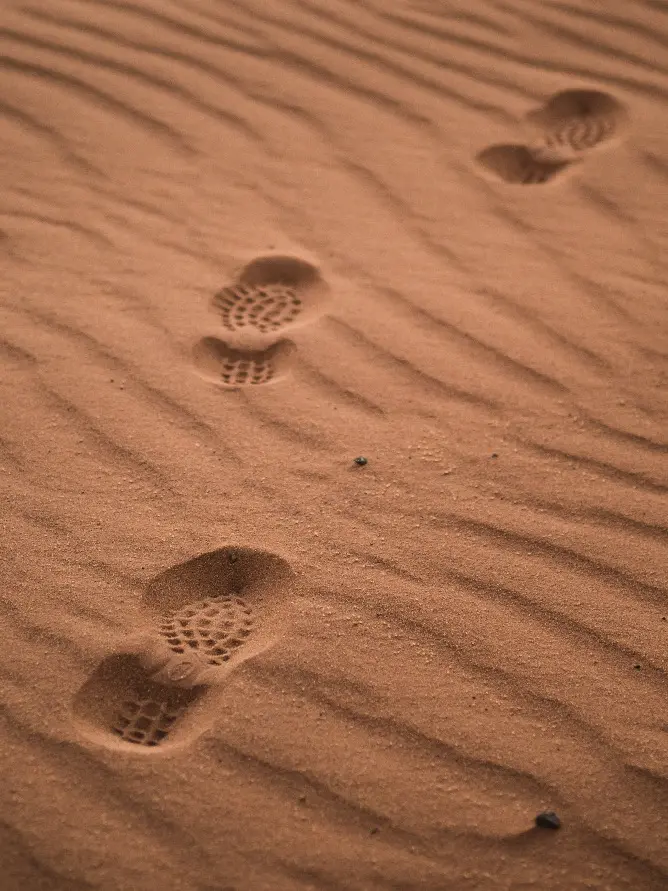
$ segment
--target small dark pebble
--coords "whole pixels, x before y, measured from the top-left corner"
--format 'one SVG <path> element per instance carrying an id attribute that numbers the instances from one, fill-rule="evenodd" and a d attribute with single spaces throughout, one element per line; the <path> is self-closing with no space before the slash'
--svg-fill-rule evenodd
<path id="1" fill-rule="evenodd" d="M 498 458 L 498 453 L 492 453 L 491 456 L 493 458 Z"/>
<path id="2" fill-rule="evenodd" d="M 367 458 L 363 456 L 359 456 L 354 459 L 354 463 L 358 465 L 359 466 L 363 466 L 367 464 L 368 462 Z"/>
<path id="3" fill-rule="evenodd" d="M 639 670 L 641 669 L 641 665 L 639 664 L 635 664 L 634 667 L 634 669 Z"/>
<path id="4" fill-rule="evenodd" d="M 555 812 L 551 811 L 547 811 L 541 813 L 536 816 L 535 821 L 536 826 L 546 829 L 557 829 L 561 827 L 561 821 Z"/>
<path id="5" fill-rule="evenodd" d="M 378 827 L 374 827 L 370 830 L 370 834 L 373 835 L 377 834 L 380 831 Z"/>

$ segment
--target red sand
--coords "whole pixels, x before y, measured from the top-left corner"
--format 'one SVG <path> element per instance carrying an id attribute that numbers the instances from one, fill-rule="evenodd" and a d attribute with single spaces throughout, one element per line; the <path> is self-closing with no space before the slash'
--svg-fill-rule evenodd
<path id="1" fill-rule="evenodd" d="M 4 891 L 347 891 L 585 891 L 658 891 L 668 884 L 668 607 L 666 598 L 668 170 L 668 6 L 648 0 L 420 0 L 14 0 L 3 7 L 0 361 L 3 527 L 0 884 Z M 560 815 L 559 831 L 535 828 L 534 817 L 547 809 Z"/>

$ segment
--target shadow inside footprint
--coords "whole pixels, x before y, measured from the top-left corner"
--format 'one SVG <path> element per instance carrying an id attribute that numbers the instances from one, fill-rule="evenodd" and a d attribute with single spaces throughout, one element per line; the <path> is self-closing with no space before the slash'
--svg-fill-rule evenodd
<path id="1" fill-rule="evenodd" d="M 267 335 L 298 324 L 303 324 L 324 311 L 324 305 L 329 297 L 330 289 L 317 267 L 299 258 L 279 255 L 269 255 L 254 259 L 241 270 L 235 282 L 221 289 L 212 299 L 212 307 L 218 315 L 223 326 L 231 333 L 248 331 L 262 335 Z"/>
<path id="2" fill-rule="evenodd" d="M 203 378 L 224 387 L 235 389 L 277 382 L 290 374 L 296 348 L 292 341 L 282 340 L 263 350 L 236 349 L 216 337 L 204 337 L 197 342 L 193 349 L 193 359 L 195 367 Z"/>
<path id="3" fill-rule="evenodd" d="M 623 132 L 628 121 L 628 114 L 624 105 L 609 94 L 594 90 L 567 90 L 555 94 L 540 108 L 528 114 L 525 119 L 526 125 L 535 138 L 532 142 L 532 151 L 543 159 L 568 160 L 606 144 Z"/>
<path id="4" fill-rule="evenodd" d="M 553 180 L 561 171 L 570 166 L 572 162 L 560 160 L 546 160 L 539 157 L 524 145 L 495 145 L 485 149 L 477 155 L 476 159 L 483 169 L 495 179 L 509 184 L 524 185 L 538 185 L 547 183 Z"/>
<path id="5" fill-rule="evenodd" d="M 169 740 L 177 741 L 184 729 L 183 720 L 189 710 L 206 692 L 206 687 L 194 687 L 188 690 L 152 681 L 142 666 L 138 657 L 127 654 L 116 654 L 105 658 L 75 697 L 74 711 L 89 736 L 104 744 L 118 743 L 122 746 L 127 743 L 149 748 L 166 744 Z"/>
<path id="6" fill-rule="evenodd" d="M 87 738 L 109 747 L 138 751 L 165 751 L 193 741 L 215 721 L 215 707 L 223 682 L 237 666 L 268 649 L 286 632 L 295 578 L 288 564 L 274 554 L 247 548 L 225 548 L 198 557 L 165 571 L 150 582 L 142 599 L 145 620 L 135 636 L 122 643 L 115 653 L 104 659 L 75 697 L 73 708 L 76 725 Z"/>

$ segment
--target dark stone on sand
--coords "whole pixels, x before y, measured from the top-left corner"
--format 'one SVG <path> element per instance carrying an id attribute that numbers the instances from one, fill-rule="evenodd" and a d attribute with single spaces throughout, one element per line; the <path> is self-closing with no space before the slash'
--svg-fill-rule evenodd
<path id="1" fill-rule="evenodd" d="M 541 813 L 536 816 L 535 821 L 537 827 L 547 829 L 559 829 L 561 826 L 561 820 L 554 811 L 547 811 Z"/>
<path id="2" fill-rule="evenodd" d="M 368 462 L 367 458 L 363 456 L 359 456 L 354 459 L 354 463 L 358 465 L 359 466 L 363 466 L 367 464 Z"/>

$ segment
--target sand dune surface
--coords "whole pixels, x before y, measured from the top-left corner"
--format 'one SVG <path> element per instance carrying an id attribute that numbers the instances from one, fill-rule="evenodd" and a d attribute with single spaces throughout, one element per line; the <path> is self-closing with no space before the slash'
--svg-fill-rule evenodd
<path id="1" fill-rule="evenodd" d="M 2 490 L 0 885 L 7 891 L 521 891 L 658 891 L 668 886 L 668 461 L 668 5 L 652 0 L 8 0 L 1 12 L 0 173 L 0 483 Z M 534 822 L 545 811 L 558 815 L 560 829 Z"/>

